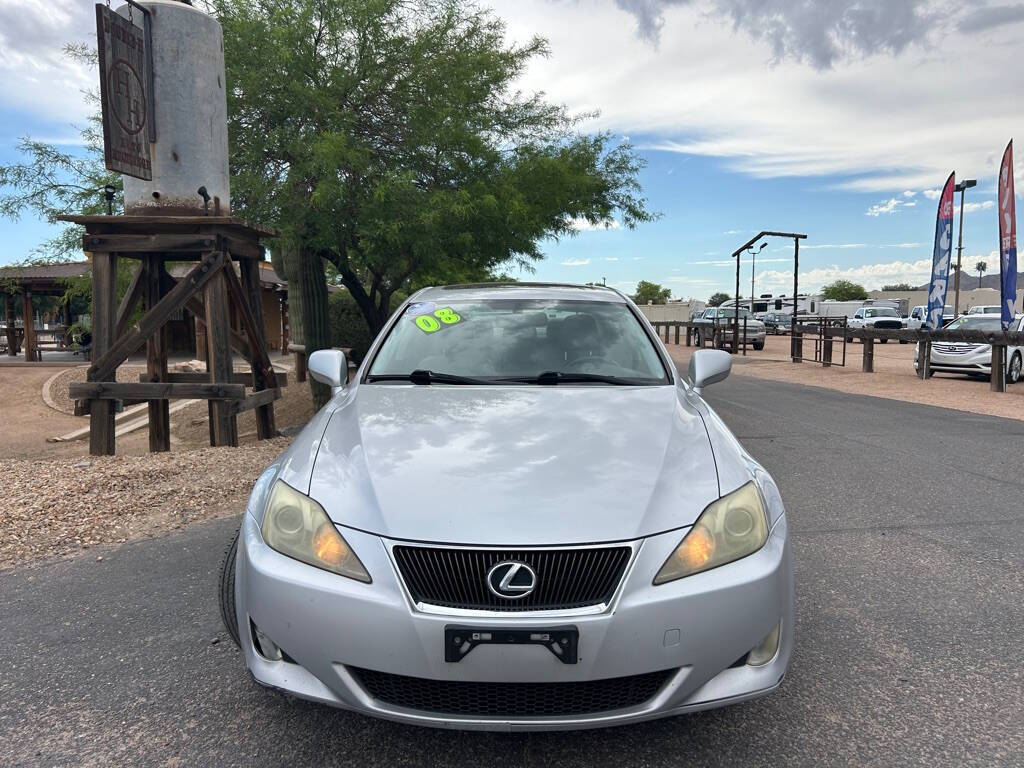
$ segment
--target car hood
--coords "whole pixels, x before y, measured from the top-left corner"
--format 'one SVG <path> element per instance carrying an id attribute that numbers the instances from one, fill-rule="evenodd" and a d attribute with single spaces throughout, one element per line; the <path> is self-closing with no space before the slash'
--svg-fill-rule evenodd
<path id="1" fill-rule="evenodd" d="M 701 511 L 720 494 L 711 444 L 703 421 L 677 387 L 552 386 L 488 387 L 470 386 L 360 385 L 331 417 L 318 449 L 308 490 L 336 523 L 395 539 L 487 545 L 549 545 L 628 540 L 692 524 Z"/>

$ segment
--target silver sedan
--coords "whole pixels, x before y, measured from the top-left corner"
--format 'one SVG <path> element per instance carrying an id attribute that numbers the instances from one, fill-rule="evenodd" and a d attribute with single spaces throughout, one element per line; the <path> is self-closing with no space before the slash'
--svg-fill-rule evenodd
<path id="1" fill-rule="evenodd" d="M 333 387 L 334 396 L 256 483 L 222 575 L 222 610 L 256 682 L 299 697 L 398 721 L 438 727 L 497 730 L 575 729 L 623 724 L 725 705 L 768 694 L 782 683 L 794 642 L 793 579 L 786 518 L 778 487 L 701 398 L 702 388 L 729 375 L 730 355 L 718 350 L 696 350 L 685 381 L 635 306 L 623 295 L 608 288 L 519 284 L 425 288 L 397 310 L 350 382 L 343 353 L 325 349 L 309 357 L 310 374 Z"/>

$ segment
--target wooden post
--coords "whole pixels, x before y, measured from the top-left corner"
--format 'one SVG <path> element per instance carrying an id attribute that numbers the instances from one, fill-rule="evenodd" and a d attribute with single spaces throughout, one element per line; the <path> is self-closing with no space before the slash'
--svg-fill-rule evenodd
<path id="1" fill-rule="evenodd" d="M 170 439 L 169 401 L 165 399 L 148 400 L 149 438 L 149 451 L 154 452 L 170 451 Z M 167 360 L 168 344 L 168 327 L 163 325 L 146 341 L 147 363 L 146 382 L 168 382 Z M 165 268 L 163 259 L 157 254 L 145 256 L 141 266 L 143 272 L 140 276 L 144 283 L 145 305 L 148 312 L 162 299 L 162 274 Z"/>
<path id="2" fill-rule="evenodd" d="M 207 347 L 206 340 L 207 334 L 204 320 L 204 316 L 194 315 L 196 360 L 207 360 Z"/>
<path id="3" fill-rule="evenodd" d="M 685 331 L 685 344 L 688 348 L 692 345 L 692 336 L 693 330 L 691 326 L 687 324 Z"/>
<path id="4" fill-rule="evenodd" d="M 1006 354 L 1007 350 L 1006 346 L 993 344 L 992 347 L 991 364 L 990 387 L 991 391 L 996 392 L 1005 392 L 1006 376 Z"/>
<path id="5" fill-rule="evenodd" d="M 675 327 L 674 339 L 675 345 L 679 346 L 680 340 L 680 326 L 677 324 Z"/>
<path id="6" fill-rule="evenodd" d="M 27 288 L 23 288 L 22 293 L 22 310 L 24 326 L 24 335 L 23 339 L 24 351 L 24 358 L 26 362 L 32 362 L 38 359 L 37 352 L 35 348 L 36 344 L 34 324 L 33 309 L 31 298 L 31 293 Z"/>
<path id="7" fill-rule="evenodd" d="M 925 380 L 929 377 L 930 367 L 930 360 L 931 342 L 927 340 L 918 342 L 918 377 Z"/>
<path id="8" fill-rule="evenodd" d="M 13 295 L 9 293 L 4 293 L 5 301 L 6 332 L 7 340 L 7 352 L 8 356 L 16 356 L 18 352 L 17 334 L 15 326 L 16 319 L 15 312 L 15 304 Z"/>
<path id="9" fill-rule="evenodd" d="M 822 361 L 823 367 L 831 367 L 833 347 L 832 333 L 828 326 L 823 326 L 823 340 Z"/>
<path id="10" fill-rule="evenodd" d="M 863 339 L 863 352 L 862 371 L 866 373 L 873 373 L 874 371 L 873 359 L 874 355 L 874 339 L 867 337 Z"/>
<path id="11" fill-rule="evenodd" d="M 268 388 L 268 383 L 259 361 L 260 357 L 255 350 L 257 346 L 266 349 L 266 337 L 262 305 L 262 298 L 258 262 L 252 259 L 240 259 L 241 282 L 259 338 L 250 339 L 251 355 L 251 368 L 253 376 L 254 392 L 258 392 Z M 267 439 L 277 435 L 272 402 L 256 408 L 255 413 L 257 429 L 257 439 Z"/>
<path id="12" fill-rule="evenodd" d="M 99 359 L 113 346 L 117 312 L 117 293 L 116 289 L 117 261 L 116 253 L 93 253 L 92 264 L 92 359 Z M 95 399 L 90 401 L 90 455 L 115 455 L 114 417 L 115 413 L 115 402 L 111 400 Z M 112 374 L 108 380 L 116 380 L 116 374 Z"/>
<path id="13" fill-rule="evenodd" d="M 207 282 L 204 289 L 206 336 L 206 345 L 209 379 L 211 383 L 230 383 L 233 370 L 227 288 L 224 274 L 220 271 Z M 223 400 L 210 400 L 211 446 L 238 446 L 237 419 L 230 402 Z M 231 268 L 229 262 L 224 268 Z"/>

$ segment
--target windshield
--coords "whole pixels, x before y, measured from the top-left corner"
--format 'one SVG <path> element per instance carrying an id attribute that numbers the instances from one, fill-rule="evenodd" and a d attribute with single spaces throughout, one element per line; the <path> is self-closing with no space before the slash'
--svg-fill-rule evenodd
<path id="1" fill-rule="evenodd" d="M 1000 313 L 1001 308 L 997 305 L 993 306 L 980 306 L 972 307 L 967 313 L 971 315 L 980 314 L 993 314 Z"/>
<path id="2" fill-rule="evenodd" d="M 717 315 L 719 317 L 725 317 L 732 318 L 737 316 L 737 310 L 734 308 L 725 308 L 723 309 L 719 309 Z M 738 311 L 738 316 L 741 321 L 743 318 L 754 319 L 753 314 L 747 309 L 740 308 Z"/>
<path id="3" fill-rule="evenodd" d="M 966 330 L 997 331 L 1001 330 L 1001 321 L 1000 317 L 981 316 L 976 315 L 974 316 L 961 316 L 947 325 L 943 330 Z"/>
<path id="4" fill-rule="evenodd" d="M 370 379 L 381 376 L 406 376 L 417 370 L 480 379 L 533 378 L 549 372 L 591 374 L 643 384 L 664 384 L 671 383 L 652 341 L 639 320 L 625 303 L 554 300 L 501 299 L 464 301 L 424 302 L 409 304 L 384 341 L 369 370 Z"/>
<path id="5" fill-rule="evenodd" d="M 865 317 L 869 318 L 876 317 L 897 317 L 899 316 L 895 310 L 891 308 L 874 308 L 865 310 Z"/>

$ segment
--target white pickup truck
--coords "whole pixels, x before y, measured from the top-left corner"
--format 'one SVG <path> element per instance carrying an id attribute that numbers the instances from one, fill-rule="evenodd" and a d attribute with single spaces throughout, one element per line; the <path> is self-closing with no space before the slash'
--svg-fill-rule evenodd
<path id="1" fill-rule="evenodd" d="M 905 327 L 910 330 L 916 330 L 922 328 L 925 324 L 927 313 L 927 306 L 923 305 L 912 307 L 909 317 L 905 320 Z M 945 304 L 944 308 L 941 327 L 944 327 L 955 319 L 952 305 Z"/>

